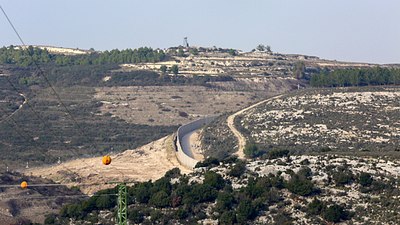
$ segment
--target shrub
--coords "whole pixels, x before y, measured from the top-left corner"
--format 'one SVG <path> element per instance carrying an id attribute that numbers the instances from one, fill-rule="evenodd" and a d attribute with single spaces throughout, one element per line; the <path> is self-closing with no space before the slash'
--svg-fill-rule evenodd
<path id="1" fill-rule="evenodd" d="M 142 183 L 136 184 L 133 190 L 133 195 L 135 200 L 140 203 L 148 203 L 149 200 L 151 196 L 150 188 L 152 187 L 152 183 L 150 182 L 146 182 Z"/>
<path id="2" fill-rule="evenodd" d="M 239 160 L 238 161 L 228 173 L 229 176 L 238 177 L 239 177 L 244 174 L 244 173 L 246 170 L 246 163 L 244 161 L 240 160 Z"/>
<path id="3" fill-rule="evenodd" d="M 256 214 L 256 212 L 251 203 L 251 201 L 246 199 L 240 202 L 236 210 L 236 214 L 237 222 L 240 224 L 245 224 L 246 222 L 247 221 L 255 218 Z"/>
<path id="4" fill-rule="evenodd" d="M 179 168 L 174 168 L 170 170 L 165 173 L 164 177 L 169 178 L 169 179 L 172 178 L 176 178 L 180 177 L 181 173 L 179 172 L 181 172 Z"/>
<path id="5" fill-rule="evenodd" d="M 303 166 L 298 172 L 297 174 L 303 177 L 307 178 L 311 178 L 312 176 L 312 172 L 310 168 L 305 166 Z"/>
<path id="6" fill-rule="evenodd" d="M 219 218 L 219 224 L 224 225 L 232 225 L 236 223 L 236 216 L 234 211 L 226 211 L 224 212 L 223 212 Z"/>
<path id="7" fill-rule="evenodd" d="M 127 215 L 128 213 L 128 219 L 132 222 L 136 224 L 139 224 L 143 222 L 144 220 L 144 214 L 139 211 L 141 210 L 135 209 L 129 209 Z"/>
<path id="8" fill-rule="evenodd" d="M 350 170 L 345 166 L 338 166 L 334 172 L 333 171 L 332 177 L 336 184 L 336 185 L 341 186 L 351 183 L 354 179 L 354 176 Z"/>
<path id="9" fill-rule="evenodd" d="M 274 216 L 274 225 L 289 225 L 293 224 L 292 221 L 293 220 L 287 212 L 282 211 L 278 213 L 276 214 L 278 215 Z"/>
<path id="10" fill-rule="evenodd" d="M 170 205 L 170 199 L 168 194 L 164 191 L 160 191 L 151 196 L 151 197 L 149 201 L 150 204 L 156 207 L 160 207 L 161 208 L 166 207 Z"/>
<path id="11" fill-rule="evenodd" d="M 220 192 L 216 200 L 216 204 L 215 209 L 216 211 L 221 213 L 228 210 L 232 209 L 232 208 L 235 203 L 235 199 L 232 193 L 228 192 Z"/>
<path id="12" fill-rule="evenodd" d="M 157 192 L 162 191 L 167 192 L 165 193 L 170 194 L 171 192 L 172 186 L 170 182 L 170 178 L 168 177 L 162 177 L 154 182 L 153 187 L 151 189 L 151 193 L 153 193 L 153 194 Z"/>
<path id="13" fill-rule="evenodd" d="M 192 189 L 183 196 L 183 203 L 189 206 L 193 206 L 195 204 L 205 202 L 214 201 L 216 198 L 218 193 L 214 188 L 207 184 L 196 184 L 192 186 Z"/>
<path id="14" fill-rule="evenodd" d="M 176 219 L 183 219 L 187 218 L 189 214 L 188 214 L 187 210 L 183 209 L 184 208 L 179 208 L 175 213 L 174 215 Z"/>
<path id="15" fill-rule="evenodd" d="M 218 166 L 220 162 L 219 161 L 218 159 L 211 157 L 208 158 L 201 162 L 198 162 L 195 167 L 196 168 L 205 167 L 209 167 Z"/>
<path id="16" fill-rule="evenodd" d="M 180 111 L 178 113 L 179 116 L 186 118 L 189 116 L 186 112 Z"/>
<path id="17" fill-rule="evenodd" d="M 160 220 L 163 216 L 163 214 L 158 210 L 154 210 L 150 212 L 150 218 L 151 222 L 155 223 Z"/>
<path id="18" fill-rule="evenodd" d="M 312 202 L 308 204 L 307 209 L 307 213 L 310 215 L 320 215 L 320 214 L 322 211 L 324 207 L 324 206 L 323 202 L 319 200 L 316 198 L 314 198 L 314 200 Z"/>
<path id="19" fill-rule="evenodd" d="M 52 224 L 56 224 L 56 214 L 52 213 L 48 215 L 45 217 L 44 223 L 45 225 Z"/>
<path id="20" fill-rule="evenodd" d="M 276 149 L 269 151 L 267 154 L 268 159 L 274 159 L 283 157 L 288 156 L 290 151 L 288 150 L 283 150 Z"/>
<path id="21" fill-rule="evenodd" d="M 222 189 L 225 185 L 225 181 L 220 174 L 217 173 L 212 171 L 207 171 L 204 176 L 204 179 L 203 184 L 208 185 L 209 185 L 212 187 L 217 189 L 218 190 Z"/>
<path id="22" fill-rule="evenodd" d="M 263 152 L 259 150 L 259 149 L 255 143 L 253 142 L 249 142 L 251 143 L 247 143 L 244 149 L 244 153 L 247 158 L 254 158 L 259 156 L 262 155 Z"/>
<path id="23" fill-rule="evenodd" d="M 362 172 L 359 176 L 359 182 L 361 186 L 366 187 L 370 186 L 372 184 L 373 180 L 372 176 L 368 173 Z"/>
<path id="24" fill-rule="evenodd" d="M 323 218 L 328 221 L 330 222 L 334 222 L 335 223 L 340 222 L 341 219 L 345 219 L 344 220 L 348 219 L 348 215 L 346 211 L 345 211 L 343 207 L 336 204 L 333 205 L 328 207 L 322 212 L 322 214 Z"/>
<path id="25" fill-rule="evenodd" d="M 292 176 L 292 178 L 288 181 L 287 186 L 288 190 L 295 194 L 297 194 L 303 196 L 307 196 L 311 195 L 314 191 L 314 184 L 309 180 L 297 174 L 296 174 Z"/>

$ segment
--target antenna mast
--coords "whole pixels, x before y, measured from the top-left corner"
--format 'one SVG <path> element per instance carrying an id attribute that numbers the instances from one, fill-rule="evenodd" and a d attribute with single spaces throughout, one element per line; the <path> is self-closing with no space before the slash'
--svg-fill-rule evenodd
<path id="1" fill-rule="evenodd" d="M 183 44 L 184 47 L 189 48 L 188 37 L 184 37 Z"/>

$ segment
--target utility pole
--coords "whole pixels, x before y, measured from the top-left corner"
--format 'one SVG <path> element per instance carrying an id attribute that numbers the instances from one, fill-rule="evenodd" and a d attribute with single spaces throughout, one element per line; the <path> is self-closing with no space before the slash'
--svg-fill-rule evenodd
<path id="1" fill-rule="evenodd" d="M 118 205 L 118 211 L 117 215 L 118 225 L 127 225 L 127 188 L 125 183 L 121 183 L 119 184 L 118 185 L 118 202 L 117 207 Z"/>

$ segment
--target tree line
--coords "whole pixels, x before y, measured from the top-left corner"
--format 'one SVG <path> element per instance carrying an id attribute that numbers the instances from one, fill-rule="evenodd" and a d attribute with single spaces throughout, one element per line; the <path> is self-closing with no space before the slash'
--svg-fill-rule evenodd
<path id="1" fill-rule="evenodd" d="M 311 86 L 318 87 L 338 87 L 357 86 L 380 85 L 400 85 L 400 69 L 394 68 L 390 68 L 374 67 L 372 68 L 346 69 L 340 69 L 332 71 L 323 70 L 318 73 L 312 75 L 310 81 Z"/>
<path id="2" fill-rule="evenodd" d="M 77 55 L 72 55 L 52 54 L 46 49 L 30 46 L 24 49 L 19 47 L 10 46 L 0 48 L 0 64 L 13 64 L 25 67 L 34 65 L 35 62 L 41 64 L 52 63 L 58 65 L 101 65 L 110 64 L 133 63 L 154 62 L 158 62 L 166 59 L 166 53 L 162 50 L 153 50 L 152 48 L 144 47 L 136 49 L 129 49 L 121 50 L 115 49 L 110 51 L 98 52 L 91 52 L 87 54 Z"/>

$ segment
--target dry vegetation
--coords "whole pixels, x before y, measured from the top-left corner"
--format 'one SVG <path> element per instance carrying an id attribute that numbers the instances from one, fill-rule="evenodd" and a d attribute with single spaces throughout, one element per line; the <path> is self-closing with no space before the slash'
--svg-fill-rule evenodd
<path id="1" fill-rule="evenodd" d="M 400 104 L 398 100 L 400 96 L 400 88 L 389 87 L 387 88 L 361 88 L 318 90 L 308 90 L 287 95 L 264 104 L 246 112 L 237 124 L 242 127 L 242 131 L 252 139 L 268 148 L 284 148 L 299 152 L 315 150 L 332 150 L 349 152 L 354 151 L 389 152 L 398 151 L 400 136 L 400 124 L 399 120 Z"/>
<path id="2" fill-rule="evenodd" d="M 135 86 L 129 87 L 111 87 L 97 88 L 95 98 L 103 103 L 100 109 L 102 114 L 120 118 L 130 123 L 153 125 L 173 125 L 184 124 L 202 117 L 209 115 L 219 114 L 224 112 L 237 110 L 259 100 L 265 96 L 265 94 L 246 91 L 225 91 L 220 89 L 201 87 L 203 86 L 147 86 L 143 87 Z"/>
<path id="3" fill-rule="evenodd" d="M 261 52 L 236 52 L 236 55 L 230 54 L 223 50 L 211 49 L 201 49 L 198 55 L 190 54 L 187 49 L 182 49 L 184 52 L 184 56 L 180 56 L 174 55 L 173 60 L 164 62 L 132 64 L 124 64 L 122 70 L 151 70 L 159 72 L 161 66 L 171 67 L 174 65 L 178 65 L 181 74 L 188 76 L 195 75 L 209 75 L 213 76 L 228 75 L 234 75 L 238 77 L 246 77 L 258 75 L 280 77 L 291 77 L 296 62 L 301 61 L 305 62 L 309 68 L 328 67 L 330 68 L 367 67 L 373 66 L 373 64 L 361 63 L 351 63 L 341 62 L 319 59 L 318 57 L 292 54 L 285 54 Z"/>
<path id="4" fill-rule="evenodd" d="M 279 203 L 271 206 L 257 217 L 254 224 L 277 224 L 276 219 L 278 212 L 285 212 L 293 220 L 293 224 L 325 224 L 324 219 L 319 216 L 312 215 L 308 215 L 307 208 L 308 204 L 315 198 L 331 204 L 343 204 L 353 217 L 345 224 L 397 224 L 400 220 L 400 218 L 397 212 L 400 208 L 397 200 L 400 196 L 398 178 L 400 175 L 400 161 L 383 158 L 345 157 L 336 155 L 314 156 L 305 156 L 294 156 L 269 160 L 252 160 L 247 163 L 247 173 L 239 178 L 233 178 L 227 175 L 232 167 L 228 165 L 222 165 L 211 170 L 219 172 L 225 179 L 231 179 L 233 188 L 238 189 L 247 185 L 249 177 L 258 176 L 262 177 L 271 174 L 282 176 L 284 180 L 289 181 L 293 174 L 297 173 L 302 169 L 306 167 L 311 169 L 309 176 L 311 180 L 319 191 L 310 196 L 303 196 L 295 195 L 285 189 L 281 190 L 282 194 L 282 198 Z M 373 182 L 367 186 L 360 185 L 360 177 L 361 173 L 367 173 L 371 175 Z M 192 178 L 196 180 L 201 178 Z"/>

